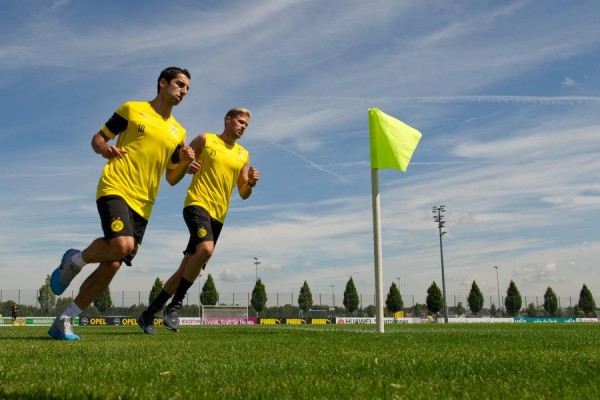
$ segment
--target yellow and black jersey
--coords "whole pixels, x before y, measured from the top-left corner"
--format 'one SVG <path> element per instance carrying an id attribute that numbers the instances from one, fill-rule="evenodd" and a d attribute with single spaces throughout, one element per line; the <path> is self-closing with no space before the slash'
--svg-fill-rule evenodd
<path id="1" fill-rule="evenodd" d="M 226 143 L 216 134 L 207 133 L 205 145 L 201 154 L 196 156 L 196 160 L 202 162 L 201 169 L 194 175 L 187 192 L 184 207 L 194 205 L 202 207 L 208 211 L 212 218 L 224 223 L 229 206 L 231 195 L 237 184 L 239 174 L 248 161 L 248 151 L 239 144 L 230 145 Z"/>
<path id="2" fill-rule="evenodd" d="M 165 119 L 154 111 L 149 102 L 127 102 L 120 106 L 102 128 L 102 131 L 110 140 L 118 136 L 116 146 L 128 152 L 122 157 L 109 160 L 103 170 L 98 186 L 96 198 L 108 195 L 117 195 L 122 197 L 130 207 L 144 218 L 149 219 L 159 188 L 162 176 L 166 168 L 173 168 L 174 164 L 179 163 L 179 144 L 186 139 L 186 131 L 175 119 L 172 115 Z"/>

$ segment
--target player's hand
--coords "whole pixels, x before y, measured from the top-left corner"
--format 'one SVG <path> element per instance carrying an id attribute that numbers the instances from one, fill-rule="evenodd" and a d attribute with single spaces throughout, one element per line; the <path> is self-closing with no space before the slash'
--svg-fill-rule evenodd
<path id="1" fill-rule="evenodd" d="M 127 152 L 126 150 L 120 149 L 114 146 L 110 145 L 105 145 L 102 149 L 101 153 L 102 157 L 111 160 L 109 159 L 118 158 L 122 158 Z"/>
<path id="2" fill-rule="evenodd" d="M 181 146 L 180 153 L 180 157 L 182 161 L 183 162 L 187 164 L 192 163 L 195 159 L 195 153 L 192 147 L 186 145 L 185 141 L 182 141 L 180 145 Z"/>
<path id="3" fill-rule="evenodd" d="M 202 165 L 202 162 L 194 161 L 192 162 L 191 162 L 187 168 L 186 172 L 193 175 L 194 174 L 200 170 Z"/>
<path id="4" fill-rule="evenodd" d="M 250 184 L 252 186 L 256 184 L 256 183 L 260 178 L 260 173 L 258 170 L 251 166 L 248 171 L 248 184 Z"/>

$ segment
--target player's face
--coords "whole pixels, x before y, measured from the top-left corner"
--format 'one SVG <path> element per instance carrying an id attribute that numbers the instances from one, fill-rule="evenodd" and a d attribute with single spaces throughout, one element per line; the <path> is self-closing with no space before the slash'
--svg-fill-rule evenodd
<path id="1" fill-rule="evenodd" d="M 173 105 L 178 105 L 183 99 L 183 98 L 187 93 L 189 89 L 190 79 L 185 75 L 181 73 L 174 78 L 169 82 L 164 81 L 163 91 L 168 101 Z"/>
<path id="2" fill-rule="evenodd" d="M 234 117 L 226 117 L 226 126 L 229 131 L 238 139 L 242 136 L 244 132 L 248 125 L 249 119 L 248 115 L 243 114 L 239 114 Z"/>

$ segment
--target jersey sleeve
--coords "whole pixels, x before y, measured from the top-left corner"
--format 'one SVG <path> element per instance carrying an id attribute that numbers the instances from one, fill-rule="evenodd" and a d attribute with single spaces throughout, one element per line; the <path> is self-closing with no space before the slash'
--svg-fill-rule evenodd
<path id="1" fill-rule="evenodd" d="M 181 158 L 180 153 L 182 147 L 180 143 L 175 149 L 169 160 L 167 167 L 167 169 L 171 169 L 175 168 L 175 166 L 181 162 Z M 181 135 L 179 138 L 180 142 L 186 140 L 186 131 L 182 126 L 178 124 L 179 128 L 181 131 Z"/>
<path id="2" fill-rule="evenodd" d="M 124 103 L 117 109 L 106 123 L 101 128 L 103 133 L 110 139 L 112 139 L 119 134 L 124 131 L 125 131 L 128 125 L 129 105 L 128 103 Z"/>
<path id="3" fill-rule="evenodd" d="M 170 159 L 170 165 L 177 164 L 181 162 L 180 152 L 181 148 L 181 145 L 178 145 L 175 149 Z"/>

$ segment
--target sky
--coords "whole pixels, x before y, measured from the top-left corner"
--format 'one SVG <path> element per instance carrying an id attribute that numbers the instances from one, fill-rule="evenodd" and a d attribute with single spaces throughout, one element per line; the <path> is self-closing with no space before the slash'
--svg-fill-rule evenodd
<path id="1" fill-rule="evenodd" d="M 0 140 L 0 287 L 5 301 L 17 291 L 39 290 L 67 248 L 83 248 L 102 234 L 95 204 L 96 185 L 105 161 L 91 150 L 90 140 L 123 101 L 153 99 L 156 93 L 156 79 L 163 68 L 173 65 L 187 68 L 192 75 L 190 91 L 173 114 L 187 130 L 188 140 L 203 132 L 221 133 L 225 111 L 236 106 L 248 107 L 254 114 L 240 143 L 249 150 L 251 163 L 262 176 L 248 201 L 234 193 L 223 232 L 200 284 L 210 272 L 220 293 L 249 293 L 258 274 L 272 300 L 275 292 L 294 299 L 305 280 L 314 296 L 337 294 L 338 303 L 351 276 L 359 293 L 370 299 L 375 294 L 371 174 L 369 155 L 368 109 L 377 108 L 419 130 L 423 135 L 407 171 L 379 170 L 384 293 L 396 282 L 407 305 L 424 301 L 430 284 L 442 285 L 439 233 L 431 208 L 444 204 L 446 223 L 443 248 L 446 293 L 450 307 L 467 296 L 474 280 L 490 303 L 505 294 L 511 279 L 529 303 L 542 298 L 549 286 L 565 302 L 576 301 L 584 283 L 598 300 L 600 291 L 598 222 L 600 218 L 600 26 L 598 1 L 474 1 L 334 0 L 118 2 L 92 2 L 68 0 L 15 2 L 0 0 L 0 90 L 2 94 Z M 188 237 L 181 213 L 189 176 L 174 188 L 163 181 L 144 240 L 132 267 L 123 266 L 111 284 L 111 292 L 148 292 L 157 277 L 165 281 L 178 266 Z M 75 291 L 95 266 L 88 264 L 66 292 Z"/>

